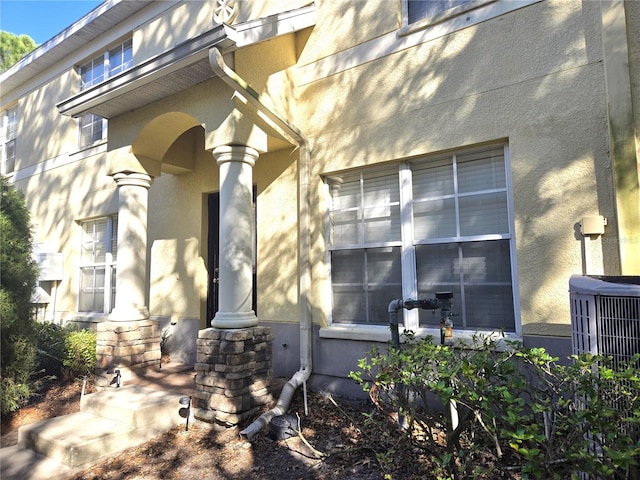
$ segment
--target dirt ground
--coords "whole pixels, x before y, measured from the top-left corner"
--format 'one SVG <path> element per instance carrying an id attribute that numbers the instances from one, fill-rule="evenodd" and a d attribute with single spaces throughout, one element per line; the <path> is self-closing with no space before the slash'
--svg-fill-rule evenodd
<path id="1" fill-rule="evenodd" d="M 70 480 L 126 479 L 139 480 L 179 479 L 183 480 L 256 479 L 296 480 L 301 479 L 338 479 L 371 480 L 384 479 L 386 474 L 392 474 L 390 478 L 404 480 L 428 478 L 416 471 L 409 471 L 404 467 L 390 471 L 388 466 L 384 468 L 377 462 L 372 444 L 361 429 L 366 415 L 374 410 L 368 402 L 340 402 L 328 396 L 312 393 L 308 397 L 308 416 L 304 415 L 302 392 L 297 392 L 288 413 L 300 416 L 301 434 L 282 440 L 270 438 L 270 428 L 266 427 L 249 441 L 240 439 L 239 431 L 243 428 L 215 429 L 200 424 L 190 425 L 187 432 L 184 427 L 176 428 L 146 443 L 99 462 L 72 476 Z M 1 447 L 17 443 L 17 427 L 47 418 L 78 411 L 81 388 L 80 381 L 60 385 L 53 385 L 16 413 L 2 420 Z"/>

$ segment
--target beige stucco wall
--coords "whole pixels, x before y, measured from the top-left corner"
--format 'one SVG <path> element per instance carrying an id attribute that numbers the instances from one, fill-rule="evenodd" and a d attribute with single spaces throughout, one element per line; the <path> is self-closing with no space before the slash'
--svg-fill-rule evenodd
<path id="1" fill-rule="evenodd" d="M 149 199 L 148 235 L 150 252 L 149 261 L 150 278 L 149 308 L 151 315 L 170 317 L 176 320 L 181 317 L 200 318 L 207 293 L 206 249 L 206 226 L 202 227 L 203 209 L 207 206 L 203 201 L 203 195 L 218 189 L 218 174 L 213 157 L 202 149 L 202 144 L 199 149 L 191 148 L 183 153 L 194 158 L 195 167 L 192 172 L 181 175 L 165 175 L 156 179 L 150 190 Z"/>
<path id="2" fill-rule="evenodd" d="M 625 5 L 626 18 L 627 24 L 627 34 L 629 53 L 629 65 L 631 80 L 632 96 L 634 108 L 634 119 L 636 146 L 636 158 L 640 160 L 640 9 L 640 2 L 627 1 Z M 640 161 L 639 162 L 639 168 L 640 170 Z"/>
<path id="3" fill-rule="evenodd" d="M 77 92 L 78 78 L 74 70 L 68 70 L 62 75 L 46 83 L 22 98 L 19 102 L 16 154 L 17 161 L 16 170 L 21 169 L 66 153 L 77 151 L 78 139 L 78 121 L 70 118 L 59 115 L 55 106 L 59 99 L 68 97 Z"/>
<path id="4" fill-rule="evenodd" d="M 606 142 L 607 129 L 604 84 L 599 41 L 599 13 L 597 4 L 566 1 L 546 1 L 374 61 L 325 78 L 314 78 L 299 87 L 299 97 L 309 100 L 300 105 L 298 123 L 302 122 L 313 146 L 313 163 L 315 236 L 313 255 L 315 296 L 318 306 L 327 288 L 324 271 L 325 249 L 322 226 L 324 215 L 320 177 L 325 173 L 411 157 L 488 141 L 507 139 L 510 145 L 522 323 L 569 323 L 568 279 L 571 274 L 582 273 L 581 239 L 576 230 L 582 215 L 597 213 L 613 219 L 615 215 Z M 605 266 L 599 268 L 610 274 L 620 273 L 615 248 L 605 248 Z M 324 52 L 321 31 L 311 36 L 306 48 L 311 52 Z M 604 263 L 600 243 L 596 241 L 591 261 L 597 266 Z M 341 15 L 338 10 L 324 15 Z"/>
<path id="5" fill-rule="evenodd" d="M 115 182 L 107 174 L 104 153 L 84 158 L 82 162 L 73 162 L 17 182 L 17 186 L 24 191 L 27 205 L 31 212 L 34 229 L 34 242 L 46 246 L 46 251 L 64 253 L 64 277 L 58 286 L 55 306 L 57 314 L 56 318 L 71 319 L 76 315 L 79 284 L 78 267 L 82 231 L 77 221 L 118 213 L 117 195 Z M 87 169 L 84 161 L 95 165 L 94 169 Z"/>
<path id="6" fill-rule="evenodd" d="M 617 228 L 610 158 L 599 2 L 547 0 L 439 38 L 340 70 L 340 56 L 356 45 L 394 34 L 400 23 L 400 1 L 318 0 L 316 27 L 236 52 L 234 68 L 262 94 L 264 103 L 295 125 L 308 138 L 311 155 L 311 244 L 313 321 L 325 325 L 330 310 L 323 177 L 331 172 L 405 159 L 484 142 L 508 141 L 510 154 L 521 318 L 526 332 L 566 334 L 569 321 L 568 278 L 583 271 L 582 242 L 577 223 L 586 214 L 601 214 L 609 220 L 606 236 L 593 240 L 588 254 L 595 273 L 620 274 L 618 248 L 607 236 Z M 203 324 L 206 295 L 206 194 L 219 190 L 218 168 L 209 150 L 220 144 L 245 143 L 261 152 L 253 172 L 258 191 L 257 222 L 258 310 L 260 321 L 298 322 L 298 150 L 288 148 L 251 122 L 252 118 L 232 99 L 232 90 L 215 77 L 190 89 L 109 121 L 108 153 L 77 160 L 18 182 L 35 216 L 37 242 L 51 243 L 56 251 L 64 251 L 67 276 L 60 287 L 58 310 L 74 312 L 77 293 L 77 264 L 80 234 L 77 220 L 118 212 L 115 184 L 108 174 L 118 168 L 115 151 L 128 155 L 128 149 L 155 162 L 165 174 L 156 178 L 149 192 L 149 310 L 154 317 L 199 318 Z M 72 72 L 21 99 L 20 109 L 46 111 L 20 121 L 18 155 L 38 162 L 69 152 L 77 143 L 77 121 L 55 114 L 55 103 L 72 94 Z M 211 2 L 185 2 L 142 25 L 134 32 L 135 61 L 153 56 L 211 28 Z M 637 30 L 640 8 L 630 1 L 626 7 L 629 26 L 632 87 L 637 100 L 639 71 Z M 293 9 L 308 2 L 243 2 L 239 21 Z M 636 133 L 640 124 L 639 109 L 635 109 Z M 25 154 L 26 145 L 33 145 L 34 154 Z M 24 128 L 33 120 L 40 128 Z M 545 325 L 564 324 L 558 331 Z M 327 64 L 336 69 L 325 75 Z"/>
<path id="7" fill-rule="evenodd" d="M 133 44 L 134 62 L 139 63 L 144 60 L 148 59 L 173 48 L 178 44 L 195 37 L 211 28 L 212 24 L 211 9 L 212 3 L 197 1 L 187 1 L 176 5 L 140 26 L 133 32 Z"/>

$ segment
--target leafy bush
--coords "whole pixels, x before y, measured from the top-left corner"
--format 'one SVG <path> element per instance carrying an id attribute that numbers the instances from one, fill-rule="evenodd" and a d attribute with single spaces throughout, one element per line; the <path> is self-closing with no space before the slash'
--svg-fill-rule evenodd
<path id="1" fill-rule="evenodd" d="M 65 340 L 72 330 L 49 322 L 38 323 L 36 328 L 38 373 L 44 376 L 53 377 L 59 377 L 62 372 L 63 362 L 66 356 L 66 349 Z"/>
<path id="2" fill-rule="evenodd" d="M 97 337 L 95 332 L 87 330 L 71 331 L 65 340 L 66 355 L 63 362 L 67 374 L 72 377 L 78 377 L 93 374 L 97 364 L 96 349 Z"/>
<path id="3" fill-rule="evenodd" d="M 22 400 L 30 396 L 29 381 L 35 371 L 35 340 L 34 323 L 31 318 L 31 295 L 36 285 L 38 272 L 32 257 L 32 242 L 30 216 L 26 207 L 23 194 L 8 182 L 5 177 L 0 177 L 0 263 L 2 270 L 0 277 L 0 375 L 2 391 L 0 393 L 0 410 L 2 414 L 15 410 Z"/>
<path id="4" fill-rule="evenodd" d="M 31 391 L 27 383 L 16 383 L 12 378 L 3 378 L 0 387 L 0 403 L 2 406 L 2 415 L 18 410 L 23 402 L 27 400 L 31 395 Z"/>
<path id="5" fill-rule="evenodd" d="M 640 453 L 640 382 L 637 356 L 627 367 L 614 369 L 605 358 L 590 356 L 574 357 L 570 365 L 562 366 L 542 349 L 525 349 L 519 344 L 508 344 L 508 348 L 498 351 L 493 340 L 486 337 L 476 337 L 474 344 L 456 348 L 435 344 L 429 339 L 416 340 L 410 336 L 402 348 L 392 347 L 384 352 L 374 348 L 369 357 L 359 362 L 360 372 L 352 372 L 351 376 L 363 385 L 381 412 L 398 416 L 406 437 L 414 450 L 436 462 L 436 475 L 441 478 L 509 478 L 517 470 L 526 478 L 564 479 L 577 477 L 578 471 L 606 478 L 637 472 L 637 463 Z"/>

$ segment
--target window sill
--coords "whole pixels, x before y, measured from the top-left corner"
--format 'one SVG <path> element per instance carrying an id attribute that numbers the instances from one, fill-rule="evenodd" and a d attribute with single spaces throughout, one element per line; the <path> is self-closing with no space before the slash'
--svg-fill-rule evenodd
<path id="1" fill-rule="evenodd" d="M 329 326 L 320 328 L 319 334 L 320 338 L 376 342 L 384 343 L 391 341 L 391 334 L 389 326 L 385 325 L 358 325 L 334 324 Z M 491 331 L 454 330 L 454 341 L 456 345 L 463 343 L 469 345 L 474 343 L 474 336 L 479 335 L 493 336 L 497 341 L 498 349 L 504 348 L 506 341 L 522 341 L 522 336 L 514 332 L 506 332 L 503 338 L 500 333 Z M 414 331 L 416 338 L 425 338 L 429 336 L 439 340 L 440 335 L 440 328 L 419 328 Z M 404 332 L 404 328 L 400 327 L 400 335 L 402 336 Z"/>
<path id="2" fill-rule="evenodd" d="M 541 1 L 542 0 L 514 0 L 510 1 L 484 0 L 470 3 L 432 17 L 419 20 L 413 23 L 402 26 L 398 31 L 398 36 L 401 37 L 420 32 L 425 32 L 429 38 L 436 38 L 485 21 Z"/>
<path id="3" fill-rule="evenodd" d="M 73 317 L 73 321 L 77 321 L 92 322 L 99 323 L 108 321 L 109 314 L 105 313 L 95 312 L 77 312 Z"/>
<path id="4" fill-rule="evenodd" d="M 83 158 L 91 156 L 100 153 L 107 152 L 107 141 L 108 140 L 104 139 L 87 146 L 79 147 L 77 151 L 71 154 L 70 156 L 79 156 Z"/>

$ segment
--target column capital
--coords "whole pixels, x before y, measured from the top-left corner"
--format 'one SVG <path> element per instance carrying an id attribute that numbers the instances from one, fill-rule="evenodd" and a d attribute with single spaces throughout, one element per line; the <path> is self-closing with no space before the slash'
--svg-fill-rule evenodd
<path id="1" fill-rule="evenodd" d="M 150 188 L 153 182 L 153 178 L 149 175 L 140 173 L 120 172 L 113 175 L 113 178 L 116 183 L 118 187 L 123 186 L 139 186 L 148 189 Z"/>
<path id="2" fill-rule="evenodd" d="M 225 145 L 216 147 L 211 151 L 219 166 L 220 165 L 227 162 L 241 162 L 249 164 L 253 167 L 259 155 L 258 151 L 250 147 L 243 145 Z"/>

